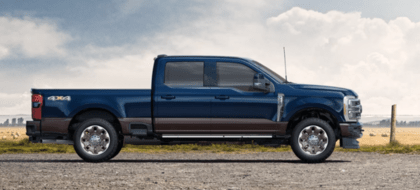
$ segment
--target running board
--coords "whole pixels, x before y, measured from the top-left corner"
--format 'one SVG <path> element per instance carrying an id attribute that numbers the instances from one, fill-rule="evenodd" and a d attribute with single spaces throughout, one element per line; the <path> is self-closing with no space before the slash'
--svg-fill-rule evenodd
<path id="1" fill-rule="evenodd" d="M 163 133 L 162 138 L 273 138 L 273 135 L 263 135 L 245 134 L 218 134 L 210 135 L 192 134 L 164 134 Z"/>
<path id="2" fill-rule="evenodd" d="M 73 144 L 73 141 L 71 140 L 63 140 L 47 139 L 42 139 L 41 142 L 43 143 L 47 143 L 62 144 Z"/>

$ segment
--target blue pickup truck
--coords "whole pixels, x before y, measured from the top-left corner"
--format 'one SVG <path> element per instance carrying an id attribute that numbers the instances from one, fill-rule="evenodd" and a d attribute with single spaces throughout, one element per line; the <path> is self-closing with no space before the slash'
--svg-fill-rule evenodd
<path id="1" fill-rule="evenodd" d="M 243 143 L 255 143 L 269 145 L 290 145 L 297 157 L 306 162 L 322 162 L 332 154 L 338 139 L 342 148 L 360 148 L 356 139 L 362 136 L 362 125 L 357 121 L 361 118 L 362 107 L 356 93 L 348 89 L 334 87 L 291 83 L 257 61 L 245 58 L 214 56 L 174 56 L 158 55 L 154 62 L 151 90 L 90 90 L 32 89 L 32 121 L 27 121 L 26 129 L 32 143 L 60 143 L 73 144 L 77 153 L 84 161 L 99 162 L 110 160 L 120 152 L 126 137 L 142 140 L 153 139 L 163 144 L 183 143 L 239 141 Z"/>

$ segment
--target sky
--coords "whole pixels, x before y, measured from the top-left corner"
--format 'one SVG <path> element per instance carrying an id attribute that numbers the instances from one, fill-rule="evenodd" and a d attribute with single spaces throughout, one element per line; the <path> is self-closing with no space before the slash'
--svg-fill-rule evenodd
<path id="1" fill-rule="evenodd" d="M 352 89 L 358 94 L 363 106 L 363 115 L 390 114 L 392 105 L 397 103 L 397 115 L 420 115 L 420 63 L 420 1 L 406 1 L 374 0 L 370 1 L 348 0 L 315 1 L 305 0 L 290 1 L 282 0 L 155 0 L 64 1 L 46 0 L 42 1 L 0 0 L 0 115 L 21 114 L 30 114 L 30 104 L 31 88 L 68 88 L 149 89 L 151 84 L 153 60 L 158 54 L 177 55 L 217 55 L 247 57 L 258 61 L 284 76 L 283 47 L 286 47 L 288 80 L 296 83 L 326 85 Z"/>

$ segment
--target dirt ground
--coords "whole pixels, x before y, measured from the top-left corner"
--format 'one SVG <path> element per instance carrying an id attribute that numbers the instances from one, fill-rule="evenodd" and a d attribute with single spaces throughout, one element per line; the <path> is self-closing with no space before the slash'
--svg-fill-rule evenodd
<path id="1" fill-rule="evenodd" d="M 0 189 L 155 189 L 420 189 L 420 183 L 418 179 L 420 175 L 420 155 L 397 154 L 391 155 L 368 153 L 334 152 L 326 162 L 318 164 L 309 164 L 303 163 L 291 152 L 282 152 L 278 153 L 230 154 L 208 154 L 178 153 L 156 154 L 124 153 L 119 155 L 111 161 L 103 163 L 84 163 L 76 154 L 6 154 L 0 155 Z"/>

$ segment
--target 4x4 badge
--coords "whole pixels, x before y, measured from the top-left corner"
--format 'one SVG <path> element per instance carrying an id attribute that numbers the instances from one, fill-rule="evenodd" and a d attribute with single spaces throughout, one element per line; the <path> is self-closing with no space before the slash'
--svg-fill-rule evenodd
<path id="1" fill-rule="evenodd" d="M 58 100 L 65 101 L 71 101 L 71 97 L 69 96 L 52 96 L 48 97 L 48 100 L 55 101 L 60 101 Z"/>

